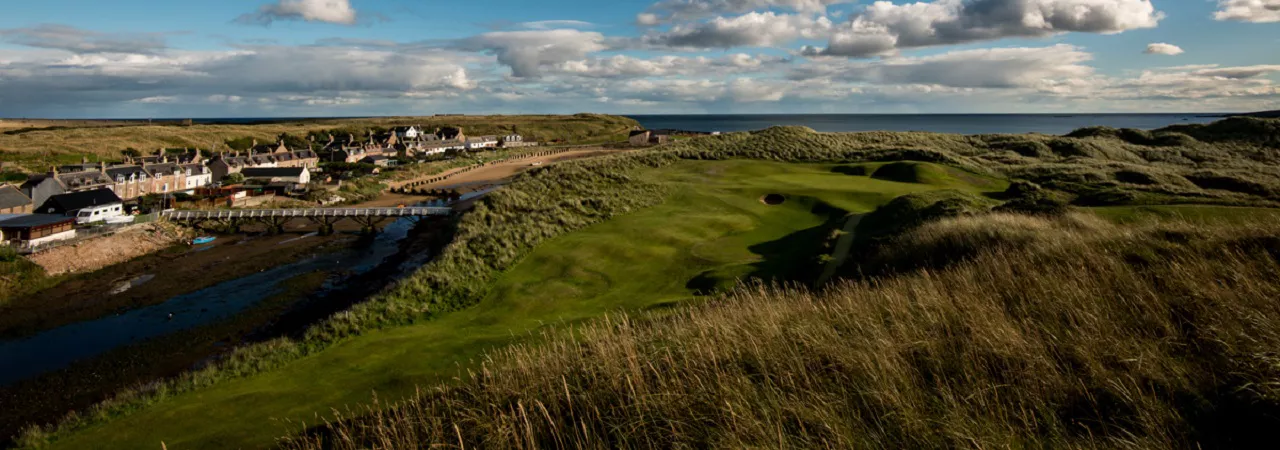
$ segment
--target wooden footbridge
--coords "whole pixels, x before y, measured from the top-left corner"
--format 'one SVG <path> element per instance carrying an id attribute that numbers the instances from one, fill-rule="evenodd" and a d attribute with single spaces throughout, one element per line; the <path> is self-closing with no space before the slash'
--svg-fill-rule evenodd
<path id="1" fill-rule="evenodd" d="M 319 225 L 321 234 L 333 233 L 333 225 L 342 220 L 349 219 L 359 223 L 367 231 L 374 231 L 379 223 L 389 219 L 404 218 L 420 218 L 434 216 L 447 216 L 453 213 L 452 207 L 431 207 L 416 206 L 410 207 L 360 208 L 329 208 L 206 210 L 173 210 L 160 213 L 163 218 L 173 221 L 184 222 L 199 226 L 212 223 L 235 233 L 243 223 L 250 222 L 260 222 L 267 226 L 269 231 L 282 233 L 285 223 L 295 219 L 307 219 Z"/>

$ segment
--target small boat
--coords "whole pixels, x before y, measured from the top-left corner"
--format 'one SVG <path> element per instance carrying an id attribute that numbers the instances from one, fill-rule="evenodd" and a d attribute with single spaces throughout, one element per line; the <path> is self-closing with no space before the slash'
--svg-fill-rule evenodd
<path id="1" fill-rule="evenodd" d="M 191 241 L 192 245 L 201 245 L 210 243 L 214 241 L 216 237 L 203 236 L 205 237 L 197 237 Z"/>
<path id="2" fill-rule="evenodd" d="M 123 216 L 118 216 L 106 218 L 105 221 L 108 224 L 118 224 L 131 223 L 135 221 L 135 217 L 128 215 L 121 215 Z"/>

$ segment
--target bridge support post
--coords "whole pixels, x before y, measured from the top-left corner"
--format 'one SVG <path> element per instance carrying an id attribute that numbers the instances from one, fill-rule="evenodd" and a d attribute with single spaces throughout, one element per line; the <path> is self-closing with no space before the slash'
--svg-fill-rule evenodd
<path id="1" fill-rule="evenodd" d="M 284 225 L 291 219 L 287 217 L 265 217 L 260 220 L 267 228 L 267 232 L 270 234 L 282 234 L 285 230 Z"/>
<path id="2" fill-rule="evenodd" d="M 364 234 L 375 234 L 378 232 L 377 227 L 386 219 L 385 217 L 369 216 L 353 216 L 352 219 L 362 226 L 361 232 Z"/>
<path id="3" fill-rule="evenodd" d="M 309 217 L 308 219 L 310 220 L 318 226 L 320 235 L 326 236 L 334 234 L 334 225 L 342 219 L 339 217 Z"/>

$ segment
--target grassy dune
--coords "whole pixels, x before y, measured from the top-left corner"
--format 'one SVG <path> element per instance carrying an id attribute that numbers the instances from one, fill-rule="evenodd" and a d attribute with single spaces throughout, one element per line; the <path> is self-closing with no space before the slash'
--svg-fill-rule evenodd
<path id="1" fill-rule="evenodd" d="M 1124 229 L 1084 215 L 1050 219 L 1005 214 L 937 221 L 900 239 L 897 247 L 918 247 L 907 254 L 936 251 L 940 242 L 973 244 L 976 255 L 936 269 L 865 282 L 846 282 L 819 294 L 795 289 L 750 288 L 701 306 L 658 315 L 619 315 L 581 327 L 572 335 L 546 331 L 546 342 L 501 350 L 456 382 L 425 390 L 407 403 L 373 405 L 361 419 L 337 423 L 285 443 L 288 449 L 424 448 L 456 445 L 479 448 L 649 448 L 653 447 L 918 448 L 993 447 L 1159 448 L 1236 447 L 1264 441 L 1277 424 L 1280 405 L 1274 349 L 1280 344 L 1280 240 L 1276 223 L 1214 228 L 1172 222 Z"/>
<path id="2" fill-rule="evenodd" d="M 1267 137 L 1275 123 L 1253 119 L 1232 119 L 1224 124 L 1151 133 L 1128 130 L 1087 129 L 1068 137 L 1037 136 L 962 136 L 916 133 L 825 134 L 797 128 L 776 128 L 755 133 L 739 133 L 684 141 L 651 151 L 541 168 L 520 176 L 514 184 L 490 197 L 457 224 L 457 236 L 433 263 L 377 296 L 312 328 L 303 339 L 278 341 L 245 349 L 213 368 L 128 393 L 67 421 L 51 435 L 39 430 L 28 434 L 25 442 L 34 445 L 51 438 L 61 447 L 99 446 L 133 447 L 153 445 L 160 439 L 186 447 L 251 447 L 269 444 L 271 436 L 300 428 L 299 419 L 315 424 L 317 414 L 336 406 L 361 404 L 375 390 L 382 399 L 397 400 L 414 392 L 417 385 L 429 384 L 455 374 L 458 367 L 482 357 L 483 351 L 528 337 L 527 332 L 557 321 L 577 321 L 621 308 L 631 310 L 668 305 L 691 298 L 693 292 L 725 285 L 737 278 L 750 275 L 803 281 L 806 273 L 819 271 L 812 261 L 826 253 L 844 214 L 871 210 L 902 195 L 933 192 L 915 199 L 943 199 L 964 207 L 937 209 L 944 213 L 983 210 L 1011 198 L 1043 203 L 1070 204 L 1085 207 L 1108 206 L 1121 213 L 1141 217 L 1140 207 L 1183 208 L 1191 204 L 1206 204 L 1221 211 L 1262 211 L 1224 208 L 1228 206 L 1269 207 L 1279 202 L 1276 144 Z M 865 264 L 878 264 L 903 269 L 877 282 L 846 289 L 853 300 L 875 300 L 855 292 L 881 292 L 889 284 L 901 284 L 896 299 L 911 292 L 912 280 L 928 280 L 938 276 L 934 270 L 958 270 L 971 266 L 971 278 L 990 278 L 989 284 L 974 284 L 966 290 L 976 302 L 984 289 L 994 293 L 1011 286 L 1036 288 L 1015 275 L 1036 273 L 1034 263 L 1044 262 L 1061 271 L 1032 276 L 1048 286 L 1096 275 L 1090 270 L 1071 275 L 1068 270 L 1098 253 L 1117 248 L 1137 248 L 1179 233 L 1175 230 L 1158 230 L 1135 234 L 1094 220 L 1001 219 L 1019 223 L 1042 223 L 1014 229 L 1025 231 L 1015 236 L 1004 236 L 988 227 L 955 242 L 973 242 L 981 248 L 939 247 L 960 256 L 958 262 L 945 258 L 924 259 L 930 272 L 912 272 L 913 261 L 896 261 L 888 254 L 875 261 L 873 253 L 862 254 L 844 270 L 847 276 L 857 277 Z M 919 409 L 921 405 L 941 404 L 933 389 L 902 389 L 920 402 L 907 409 L 878 409 L 858 410 L 886 413 L 884 421 L 911 412 L 917 425 L 891 424 L 877 435 L 860 438 L 889 443 L 921 423 L 934 423 L 942 419 L 969 420 L 985 425 L 970 429 L 976 442 L 1030 442 L 1014 427 L 990 417 L 965 416 L 955 409 Z M 1168 266 L 1169 272 L 1141 272 L 1159 269 L 1162 259 L 1143 260 L 1124 257 L 1119 261 L 1133 265 L 1126 272 L 1104 260 L 1099 264 L 1123 278 L 1098 278 L 1128 299 L 1132 296 L 1157 312 L 1179 298 L 1221 295 L 1226 291 L 1169 291 L 1194 296 L 1168 297 L 1148 284 L 1168 274 L 1192 277 L 1213 275 L 1199 272 L 1176 272 L 1181 266 Z M 976 257 L 989 244 L 994 249 L 1006 248 L 1000 242 L 1007 237 L 1014 243 L 1037 242 L 1038 235 L 1061 236 L 1048 231 L 1056 229 L 1097 229 L 1095 240 L 1077 246 L 1078 254 L 1042 256 L 1029 250 L 1040 247 L 1016 247 L 986 258 L 1006 259 L 1024 272 L 977 272 L 982 266 L 962 261 Z M 645 416 L 681 420 L 708 419 L 708 433 L 723 433 L 721 442 L 706 436 L 691 436 L 687 442 L 768 445 L 766 441 L 753 441 L 759 429 L 790 423 L 759 417 L 751 433 L 735 435 L 715 426 L 725 411 L 699 403 L 704 400 L 673 397 L 675 405 L 690 404 L 693 416 Z M 936 328 L 960 320 L 948 314 L 920 322 L 892 320 L 882 314 L 886 326 L 903 323 L 903 336 L 938 335 L 940 340 L 960 331 L 979 337 L 968 328 Z M 1220 267 L 1249 267 L 1262 260 L 1235 261 L 1197 246 L 1179 247 L 1173 243 L 1151 247 L 1151 254 L 1227 261 Z M 954 311 L 966 310 L 968 297 L 945 297 L 948 283 L 964 281 L 959 278 L 946 278 L 935 293 L 925 292 L 937 305 L 951 304 Z M 1204 225 L 1195 239 L 1214 239 L 1237 236 L 1232 228 Z M 1054 423 L 1044 414 L 1043 430 L 1053 431 L 1073 421 L 1098 422 L 1103 420 L 1067 414 Z M 544 434 L 526 429 L 526 436 L 509 430 L 495 433 L 495 446 L 525 436 L 540 442 Z M 1134 442 L 1162 444 L 1183 442 L 1185 435 L 1151 440 L 1143 433 L 1156 428 L 1135 428 Z M 604 405 L 622 405 L 621 393 L 600 389 L 600 417 L 606 418 Z M 1271 288 L 1262 275 L 1246 279 L 1262 291 L 1246 291 L 1240 295 L 1251 296 Z M 880 226 L 886 233 L 868 245 L 892 244 L 899 230 Z M 784 426 L 781 436 L 801 445 L 818 435 L 793 434 Z M 914 305 L 904 300 L 890 312 L 911 317 L 929 314 L 903 309 Z M 788 200 L 774 207 L 760 203 L 762 195 L 778 193 Z M 938 373 L 959 376 L 971 373 L 949 368 L 955 361 L 941 360 Z M 508 424 L 495 418 L 488 424 L 473 414 L 477 429 Z M 746 365 L 748 380 L 778 380 L 756 376 L 762 369 Z M 1087 310 L 1100 315 L 1100 331 L 1112 318 L 1111 311 Z M 820 372 L 825 366 L 820 365 L 784 372 L 794 374 Z M 848 425 L 850 430 L 822 436 L 853 436 L 863 425 Z M 1056 442 L 1087 446 L 1091 443 L 1070 436 Z M 946 446 L 955 441 L 925 436 L 935 446 Z M 1098 392 L 1091 383 L 1078 392 L 1086 398 Z M 1068 315 L 1050 318 L 1068 323 L 1086 318 Z M 599 440 L 604 445 L 643 445 L 635 442 Z M 1100 294 L 1099 286 L 1085 284 L 1082 293 Z M 1215 278 L 1198 278 L 1209 288 L 1220 287 Z M 454 397 L 441 397 L 463 409 L 471 407 Z M 938 214 L 909 214 L 909 218 L 932 220 Z M 970 400 L 982 392 L 955 388 Z M 1030 328 L 1037 325 L 1031 317 L 1014 316 Z M 792 329 L 768 324 L 741 324 L 745 327 L 756 326 L 772 329 Z M 539 390 L 531 387 L 527 394 L 544 402 Z M 607 436 L 595 428 L 583 439 Z M 1264 227 L 1253 227 L 1260 238 L 1271 232 Z M 933 359 L 908 362 L 930 368 Z M 746 389 L 745 385 L 725 383 L 726 389 Z M 766 393 L 762 398 L 774 402 L 784 399 Z M 422 404 L 432 415 L 439 404 Z M 1204 372 L 1204 367 L 1189 366 L 1188 373 Z M 688 385 L 707 378 L 679 379 Z M 917 201 L 909 199 L 897 202 L 911 207 Z M 661 422 L 667 427 L 686 426 L 675 422 Z M 945 352 L 936 351 L 925 356 L 945 357 Z M 790 411 L 784 408 L 764 411 L 772 414 Z M 546 348 L 568 348 L 568 341 Z M 1012 187 L 1003 179 L 1022 179 Z M 1092 299 L 1098 305 L 1112 296 Z M 471 388 L 465 379 L 459 393 Z M 1015 407 L 1039 405 L 1030 400 Z M 1070 301 L 1051 295 L 1044 300 Z M 937 202 L 919 201 L 927 209 Z M 987 302 L 1005 300 L 992 294 Z M 905 255 L 912 247 L 899 243 Z M 807 431 L 809 423 L 833 423 L 799 421 Z M 977 303 L 982 312 L 991 303 Z M 941 418 L 927 415 L 950 411 Z M 1054 238 L 1047 241 L 1070 242 L 1074 240 Z M 489 394 L 476 390 L 478 400 Z M 548 423 L 567 424 L 553 417 Z M 376 446 L 376 441 L 360 441 L 365 445 Z M 1018 389 L 1011 389 L 1013 397 L 1022 395 Z M 1125 236 L 1136 236 L 1134 242 L 1124 241 Z M 648 422 L 636 421 L 637 426 L 651 426 Z M 516 355 L 503 361 L 522 361 Z M 620 424 L 604 418 L 601 424 Z M 773 163 L 749 162 L 741 160 L 765 160 Z M 748 405 L 776 405 L 746 401 Z M 874 231 L 874 220 L 864 223 Z M 927 380 L 935 384 L 939 378 L 930 376 Z M 540 352 L 542 347 L 531 347 L 530 352 Z M 622 414 L 619 420 L 637 419 Z M 293 419 L 292 424 L 272 420 Z M 1077 372 L 1066 371 L 1063 380 Z M 1163 379 L 1176 381 L 1175 373 Z M 1156 422 L 1174 423 L 1166 417 Z M 960 345 L 944 339 L 941 344 Z M 1043 397 L 1037 390 L 1029 397 Z M 793 343 L 791 350 L 805 348 Z M 921 249 L 916 255 L 932 254 Z M 529 411 L 533 404 L 521 403 Z M 773 299 L 780 295 L 760 294 Z M 506 392 L 517 397 L 520 391 Z M 1117 216 L 1116 221 L 1132 220 Z M 655 338 L 655 342 L 673 342 Z M 855 417 L 873 417 L 859 413 Z"/>
<path id="3" fill-rule="evenodd" d="M 265 374 L 158 401 L 142 412 L 58 442 L 64 448 L 95 444 L 121 448 L 148 446 L 163 440 L 172 448 L 260 447 L 292 427 L 281 419 L 292 419 L 297 424 L 317 421 L 312 414 L 332 406 L 365 404 L 374 392 L 382 398 L 402 398 L 413 394 L 423 380 L 444 380 L 454 375 L 459 364 L 469 366 L 487 350 L 523 339 L 546 324 L 583 321 L 613 311 L 669 306 L 692 299 L 704 274 L 712 273 L 720 284 L 751 275 L 788 280 L 807 267 L 790 263 L 815 257 L 832 215 L 842 218 L 844 211 L 865 212 L 901 194 L 965 186 L 951 177 L 936 184 L 904 183 L 838 174 L 836 165 L 774 163 L 750 161 L 690 161 L 641 173 L 640 181 L 664 185 L 671 194 L 662 204 L 547 241 L 494 281 L 491 291 L 475 307 L 443 316 L 438 320 L 364 335 Z M 782 205 L 768 206 L 758 201 L 764 194 L 781 192 L 792 198 Z M 1003 189 L 999 180 L 989 180 L 992 191 Z M 983 187 L 967 187 L 975 193 Z M 821 203 L 832 207 L 814 209 Z"/>
<path id="4" fill-rule="evenodd" d="M 613 142 L 624 140 L 631 128 L 638 125 L 634 120 L 616 116 L 582 114 L 571 116 L 444 116 L 353 119 L 323 119 L 254 125 L 151 125 L 132 123 L 95 126 L 76 124 L 66 127 L 0 129 L 0 160 L 20 166 L 29 171 L 46 171 L 49 164 L 79 162 L 81 158 L 117 160 L 121 158 L 121 151 L 131 147 L 150 154 L 161 148 L 199 148 L 207 150 L 216 144 L 225 150 L 225 140 L 249 137 L 264 143 L 273 142 L 282 132 L 301 137 L 312 131 L 340 129 L 357 130 L 405 125 L 420 125 L 428 129 L 447 126 L 462 127 L 468 135 L 501 134 L 517 131 L 528 139 L 545 142 L 555 140 L 577 143 Z"/>

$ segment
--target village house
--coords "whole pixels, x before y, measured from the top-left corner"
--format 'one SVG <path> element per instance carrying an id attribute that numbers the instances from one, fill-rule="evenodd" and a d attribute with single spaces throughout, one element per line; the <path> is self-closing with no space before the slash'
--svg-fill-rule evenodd
<path id="1" fill-rule="evenodd" d="M 371 164 L 383 168 L 391 167 L 395 166 L 397 161 L 394 159 L 385 155 L 374 155 L 372 156 L 368 156 L 360 160 L 359 163 Z"/>
<path id="2" fill-rule="evenodd" d="M 306 185 L 310 183 L 310 171 L 305 168 L 299 167 L 288 167 L 286 168 L 249 168 L 243 169 L 240 173 L 247 179 L 260 180 L 264 180 L 270 183 L 286 183 L 298 185 Z"/>
<path id="3" fill-rule="evenodd" d="M 466 142 L 466 136 L 463 129 L 460 127 L 455 128 L 436 128 L 435 135 L 441 140 L 454 140 L 462 142 Z"/>
<path id="4" fill-rule="evenodd" d="M 42 204 L 54 195 L 105 188 L 112 184 L 110 179 L 98 169 L 88 170 L 79 170 L 72 172 L 60 172 L 58 168 L 54 166 L 49 173 L 30 176 L 20 188 L 25 196 L 31 199 L 34 205 Z"/>
<path id="5" fill-rule="evenodd" d="M 178 188 L 179 192 L 189 194 L 194 193 L 196 189 L 211 185 L 213 182 L 212 172 L 208 167 L 203 164 L 197 163 L 188 163 L 179 165 L 180 170 L 184 172 L 184 181 Z"/>
<path id="6" fill-rule="evenodd" d="M 414 140 L 419 138 L 422 133 L 420 127 L 414 126 L 398 126 L 393 129 L 393 133 L 402 141 L 407 140 Z"/>
<path id="7" fill-rule="evenodd" d="M 470 137 L 465 140 L 466 150 L 476 151 L 486 149 L 497 148 L 499 141 L 497 136 L 478 136 L 476 137 Z"/>
<path id="8" fill-rule="evenodd" d="M 110 189 L 106 188 L 63 194 L 52 196 L 37 208 L 36 212 L 43 214 L 54 214 L 73 217 L 82 209 L 86 208 L 122 205 L 124 201 Z"/>
<path id="9" fill-rule="evenodd" d="M 526 147 L 537 146 L 539 143 L 531 141 L 526 142 L 522 136 L 518 134 L 511 134 L 499 138 L 499 146 L 506 148 Z"/>
<path id="10" fill-rule="evenodd" d="M 113 181 L 111 188 L 121 199 L 134 199 L 153 192 L 153 175 L 141 165 L 120 165 L 101 169 L 108 178 Z"/>
<path id="11" fill-rule="evenodd" d="M 71 239 L 77 235 L 74 229 L 76 218 L 59 215 L 36 214 L 25 214 L 11 217 L 0 217 L 0 242 L 21 245 L 38 245 L 55 241 Z"/>
<path id="12" fill-rule="evenodd" d="M 155 164 L 146 164 L 142 167 L 152 176 L 152 190 L 148 193 L 155 194 L 170 194 L 184 189 L 185 185 L 185 172 L 180 168 L 178 164 L 170 162 L 164 162 Z"/>
<path id="13" fill-rule="evenodd" d="M 240 173 L 245 167 L 253 167 L 249 157 L 241 156 L 237 151 L 229 155 L 225 154 L 220 154 L 212 159 L 207 165 L 211 173 L 212 179 L 216 182 L 223 180 L 227 176 L 234 173 Z"/>
<path id="14" fill-rule="evenodd" d="M 0 185 L 0 214 L 30 214 L 33 210 L 33 203 L 30 198 L 23 194 L 21 190 L 16 187 L 9 185 Z"/>

